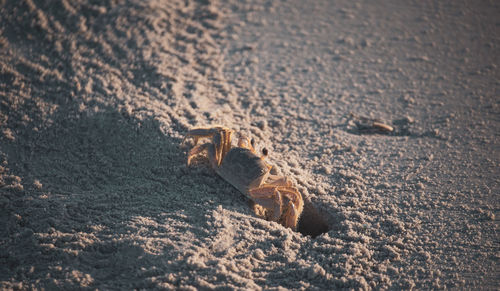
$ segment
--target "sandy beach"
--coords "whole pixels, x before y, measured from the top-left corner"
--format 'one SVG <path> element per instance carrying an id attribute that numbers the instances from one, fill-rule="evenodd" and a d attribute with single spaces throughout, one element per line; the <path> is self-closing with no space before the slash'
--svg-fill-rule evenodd
<path id="1" fill-rule="evenodd" d="M 500 238 L 499 234 L 500 184 L 500 4 L 494 1 L 298 0 L 149 0 L 5 1 L 0 1 L 0 289 L 5 290 L 128 290 L 132 289 L 229 290 L 379 290 L 439 289 L 496 290 L 500 287 Z M 189 129 L 221 125 L 253 138 L 257 152 L 268 151 L 267 161 L 276 173 L 291 180 L 317 216 L 304 212 L 297 232 L 253 213 L 250 200 L 214 172 L 205 156 L 197 157 L 190 167 L 185 163 L 193 141 L 182 142 Z M 325 224 L 328 230 L 316 236 L 307 235 L 313 224 Z"/>

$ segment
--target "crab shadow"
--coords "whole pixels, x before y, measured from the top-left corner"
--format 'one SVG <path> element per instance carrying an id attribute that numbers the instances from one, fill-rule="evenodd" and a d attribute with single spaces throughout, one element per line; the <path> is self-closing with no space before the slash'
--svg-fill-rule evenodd
<path id="1" fill-rule="evenodd" d="M 184 252 L 182 245 L 186 237 L 192 237 L 192 246 L 201 246 L 210 235 L 207 217 L 220 206 L 238 212 L 246 208 L 244 197 L 231 189 L 207 168 L 188 169 L 185 164 L 185 149 L 180 146 L 182 139 L 163 133 L 159 123 L 152 119 L 139 120 L 110 108 L 102 107 L 98 113 L 63 112 L 53 117 L 53 124 L 44 129 L 19 131 L 15 141 L 1 144 L 11 173 L 22 178 L 23 188 L 1 188 L 2 226 L 0 230 L 0 281 L 38 282 L 48 288 L 74 289 L 82 286 L 142 288 L 159 286 L 147 280 L 149 270 L 158 268 L 167 273 L 178 270 L 179 253 Z M 174 131 L 184 131 L 179 127 Z"/>

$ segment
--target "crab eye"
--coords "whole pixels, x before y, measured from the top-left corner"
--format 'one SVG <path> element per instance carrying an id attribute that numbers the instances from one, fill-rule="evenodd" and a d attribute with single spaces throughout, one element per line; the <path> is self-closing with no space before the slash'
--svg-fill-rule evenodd
<path id="1" fill-rule="evenodd" d="M 255 141 L 253 137 L 250 142 L 252 146 L 253 148 L 255 144 Z"/>
<path id="2" fill-rule="evenodd" d="M 262 150 L 262 154 L 265 156 L 269 155 L 268 154 L 268 152 L 267 148 L 263 148 Z"/>

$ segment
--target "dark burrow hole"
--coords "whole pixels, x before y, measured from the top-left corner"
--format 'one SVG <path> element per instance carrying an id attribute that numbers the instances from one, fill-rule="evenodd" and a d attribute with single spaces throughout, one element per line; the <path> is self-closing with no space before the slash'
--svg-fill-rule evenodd
<path id="1" fill-rule="evenodd" d="M 314 238 L 318 236 L 329 231 L 327 220 L 320 214 L 316 208 L 309 199 L 306 198 L 304 201 L 304 208 L 299 220 L 298 224 L 297 231 L 303 235 L 312 236 L 310 237 Z"/>

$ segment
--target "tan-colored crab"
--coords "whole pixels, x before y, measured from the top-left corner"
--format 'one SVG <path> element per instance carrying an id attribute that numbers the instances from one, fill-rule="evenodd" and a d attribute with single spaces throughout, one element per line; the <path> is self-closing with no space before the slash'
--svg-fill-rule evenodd
<path id="1" fill-rule="evenodd" d="M 187 160 L 189 166 L 193 157 L 202 153 L 207 152 L 210 163 L 216 173 L 256 203 L 255 213 L 269 220 L 277 222 L 296 231 L 299 217 L 303 211 L 304 203 L 302 196 L 289 180 L 285 177 L 270 174 L 271 166 L 264 162 L 265 153 L 260 158 L 246 136 L 240 135 L 237 146 L 233 147 L 231 143 L 232 130 L 224 127 L 213 127 L 211 128 L 195 128 L 187 132 L 185 139 L 190 137 L 194 138 L 194 146 L 189 152 Z M 199 138 L 211 138 L 211 142 L 197 145 Z"/>

